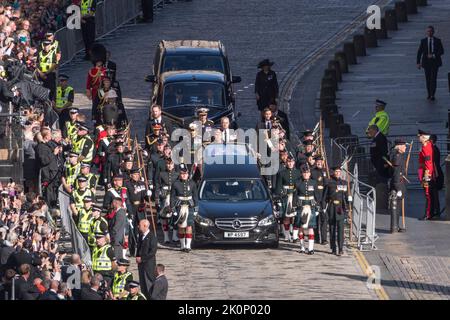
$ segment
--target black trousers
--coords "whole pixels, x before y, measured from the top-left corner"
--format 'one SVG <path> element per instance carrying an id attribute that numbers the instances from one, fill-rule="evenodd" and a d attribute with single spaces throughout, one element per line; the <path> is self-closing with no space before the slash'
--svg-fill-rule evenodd
<path id="1" fill-rule="evenodd" d="M 429 190 L 431 198 L 431 216 L 440 216 L 440 207 L 439 192 L 436 184 L 436 180 L 432 180 L 434 181 L 430 182 L 430 188 Z"/>
<path id="2" fill-rule="evenodd" d="M 92 45 L 95 41 L 96 30 L 95 29 L 95 17 L 88 17 L 90 18 L 86 18 L 84 24 L 82 21 L 81 26 L 83 40 L 85 47 L 85 54 L 89 56 L 89 51 Z"/>
<path id="3" fill-rule="evenodd" d="M 46 74 L 46 79 L 42 79 L 43 84 L 43 88 L 44 87 L 50 90 L 49 97 L 49 98 L 51 101 L 55 101 L 56 95 L 56 74 L 55 72 L 51 72 L 51 73 Z"/>
<path id="4" fill-rule="evenodd" d="M 153 0 L 141 0 L 142 4 L 143 17 L 141 18 L 145 21 L 149 21 L 153 22 Z"/>
<path id="5" fill-rule="evenodd" d="M 344 251 L 343 250 L 344 238 L 344 220 L 337 220 L 335 219 L 330 221 L 330 247 L 333 252 L 337 251 L 336 250 L 336 239 L 337 241 L 337 247 L 340 252 Z"/>
<path id="6" fill-rule="evenodd" d="M 328 227 L 329 224 L 328 219 L 328 214 L 326 213 L 320 212 L 319 216 L 318 217 L 319 219 L 318 228 L 320 232 L 320 241 L 323 242 L 327 241 Z"/>
<path id="7" fill-rule="evenodd" d="M 437 79 L 439 67 L 436 65 L 431 65 L 424 68 L 426 78 L 426 82 L 428 94 L 430 96 L 435 96 L 437 84 Z"/>
<path id="8" fill-rule="evenodd" d="M 154 272 L 155 268 L 150 262 L 145 262 L 138 264 L 138 269 L 139 279 L 141 290 L 141 292 L 145 295 L 147 299 L 151 299 L 150 298 L 152 290 L 153 284 L 155 280 Z"/>

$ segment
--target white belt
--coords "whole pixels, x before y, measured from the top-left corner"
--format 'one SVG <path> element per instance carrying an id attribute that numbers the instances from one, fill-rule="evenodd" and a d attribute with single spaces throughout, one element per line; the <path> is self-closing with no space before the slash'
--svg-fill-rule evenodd
<path id="1" fill-rule="evenodd" d="M 306 196 L 300 196 L 299 199 L 302 200 L 306 200 L 306 201 L 310 200 L 314 200 L 314 197 L 312 196 L 304 197 Z"/>
<path id="2" fill-rule="evenodd" d="M 165 190 L 169 190 L 169 186 L 163 186 L 163 188 L 161 189 Z"/>
<path id="3" fill-rule="evenodd" d="M 190 197 L 178 197 L 178 200 L 185 201 L 187 201 L 192 200 L 192 196 L 188 196 Z"/>
<path id="4" fill-rule="evenodd" d="M 296 188 L 293 186 L 283 186 L 283 189 L 288 190 L 293 190 Z"/>

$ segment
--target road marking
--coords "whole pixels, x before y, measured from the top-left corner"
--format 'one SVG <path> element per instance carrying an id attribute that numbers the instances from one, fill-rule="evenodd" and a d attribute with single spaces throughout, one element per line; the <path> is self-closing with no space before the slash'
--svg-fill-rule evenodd
<path id="1" fill-rule="evenodd" d="M 356 249 L 352 249 L 352 250 L 357 261 L 363 271 L 367 276 L 371 276 L 372 274 L 371 269 L 365 257 L 362 252 Z M 380 284 L 380 288 L 375 288 L 373 289 L 377 295 L 380 300 L 388 300 L 390 299 L 388 295 L 382 286 Z"/>

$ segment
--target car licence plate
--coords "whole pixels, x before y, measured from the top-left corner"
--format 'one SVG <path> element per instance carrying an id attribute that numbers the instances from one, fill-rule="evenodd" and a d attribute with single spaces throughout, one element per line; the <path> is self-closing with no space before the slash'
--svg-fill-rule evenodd
<path id="1" fill-rule="evenodd" d="M 249 232 L 224 232 L 224 238 L 249 238 Z"/>

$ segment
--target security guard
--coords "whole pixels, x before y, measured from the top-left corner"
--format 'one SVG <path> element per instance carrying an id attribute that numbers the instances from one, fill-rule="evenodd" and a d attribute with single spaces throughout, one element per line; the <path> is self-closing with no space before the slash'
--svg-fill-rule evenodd
<path id="1" fill-rule="evenodd" d="M 78 125 L 77 121 L 77 117 L 79 113 L 79 109 L 77 108 L 72 107 L 69 111 L 69 120 L 65 122 L 64 128 L 62 134 L 63 132 L 63 137 L 65 138 L 67 143 L 73 144 L 75 142 L 77 135 L 78 130 L 77 125 Z"/>
<path id="2" fill-rule="evenodd" d="M 294 224 L 294 219 L 296 215 L 296 211 L 293 209 L 294 205 L 294 201 L 295 187 L 297 182 L 301 179 L 301 175 L 299 170 L 295 168 L 295 160 L 292 154 L 289 154 L 287 160 L 287 164 L 285 170 L 279 172 L 277 176 L 276 189 L 276 194 L 282 198 L 283 202 L 282 215 L 283 221 L 285 241 L 291 241 L 298 242 L 298 236 L 299 230 Z M 293 236 L 291 237 L 290 231 L 292 225 L 293 229 Z"/>
<path id="3" fill-rule="evenodd" d="M 128 289 L 129 293 L 125 299 L 126 300 L 147 300 L 144 294 L 141 293 L 139 289 L 140 289 L 140 285 L 139 282 L 135 281 L 131 281 L 128 285 Z"/>
<path id="4" fill-rule="evenodd" d="M 302 173 L 302 179 L 296 182 L 295 206 L 298 210 L 295 225 L 296 228 L 301 230 L 299 236 L 301 246 L 300 253 L 314 254 L 314 240 L 315 242 L 314 230 L 317 221 L 316 217 L 318 213 L 317 205 L 321 197 L 318 187 L 317 182 L 311 178 L 311 172 L 308 165 L 303 165 L 301 169 Z M 308 249 L 305 251 L 304 238 L 305 231 L 307 231 L 308 239 Z"/>
<path id="5" fill-rule="evenodd" d="M 397 139 L 395 142 L 395 146 L 391 155 L 390 162 L 392 166 L 391 168 L 390 193 L 390 206 L 389 206 L 391 214 L 391 225 L 390 232 L 393 233 L 397 231 L 400 232 L 406 231 L 399 224 L 400 209 L 404 198 L 406 193 L 405 178 L 405 166 L 404 155 L 406 151 L 406 144 L 405 140 L 401 139 Z"/>
<path id="6" fill-rule="evenodd" d="M 127 189 L 123 184 L 123 175 L 119 173 L 113 177 L 113 185 L 107 191 L 104 198 L 103 207 L 108 210 L 111 206 L 112 202 L 115 197 L 120 197 L 122 200 L 122 205 L 125 209 L 127 211 L 131 209 L 131 204 L 129 200 L 129 193 Z"/>
<path id="7" fill-rule="evenodd" d="M 91 251 L 95 248 L 96 244 L 95 234 L 100 233 L 107 234 L 109 229 L 108 228 L 108 223 L 106 219 L 102 216 L 103 211 L 102 207 L 97 205 L 93 205 L 91 215 L 92 213 L 92 217 L 89 228 L 88 241 L 88 243 L 91 249 Z"/>
<path id="8" fill-rule="evenodd" d="M 72 192 L 70 200 L 70 207 L 74 216 L 78 216 L 79 212 L 79 210 L 83 208 L 84 206 L 84 198 L 87 197 L 93 197 L 93 195 L 92 191 L 88 188 L 87 184 L 87 180 L 85 176 L 80 175 L 77 177 L 78 187 Z"/>
<path id="9" fill-rule="evenodd" d="M 322 206 L 322 201 L 324 189 L 327 179 L 327 173 L 323 157 L 320 155 L 315 155 L 315 166 L 311 170 L 311 178 L 316 181 L 320 196 L 318 200 L 318 205 Z M 328 244 L 327 238 L 328 232 L 328 214 L 323 212 L 324 211 L 320 209 L 318 219 L 318 229 L 317 227 L 316 241 L 320 241 L 321 244 L 324 245 Z M 319 237 L 317 237 L 318 233 Z"/>
<path id="10" fill-rule="evenodd" d="M 194 223 L 194 207 L 197 207 L 198 203 L 198 199 L 197 186 L 194 181 L 189 180 L 189 174 L 187 166 L 184 164 L 180 164 L 180 172 L 179 179 L 172 184 L 170 196 L 170 207 L 176 220 L 175 223 L 178 226 L 181 251 L 187 252 L 191 252 L 192 232 L 192 227 Z"/>
<path id="11" fill-rule="evenodd" d="M 95 15 L 97 0 L 81 0 L 81 14 L 82 16 L 81 21 L 81 25 L 82 35 L 85 47 L 85 55 L 84 59 L 89 61 L 90 57 L 90 50 L 95 40 L 96 31 L 95 30 Z"/>
<path id="12" fill-rule="evenodd" d="M 164 160 L 166 165 L 166 170 L 161 172 L 158 177 L 156 184 L 156 191 L 155 200 L 157 209 L 159 213 L 159 216 L 162 220 L 162 226 L 164 237 L 164 243 L 170 243 L 169 232 L 171 215 L 170 206 L 170 196 L 172 184 L 179 178 L 179 173 L 175 170 L 175 166 L 173 161 L 170 157 Z M 177 242 L 179 241 L 177 234 L 177 230 L 174 226 L 172 237 L 172 241 Z"/>
<path id="13" fill-rule="evenodd" d="M 375 115 L 369 123 L 369 127 L 372 125 L 376 125 L 379 129 L 381 133 L 386 136 L 389 132 L 390 121 L 389 116 L 385 110 L 387 103 L 381 100 L 377 99 L 375 105 L 376 113 Z M 366 132 L 367 134 L 367 129 Z"/>
<path id="14" fill-rule="evenodd" d="M 72 151 L 73 151 L 79 154 L 78 162 L 84 162 L 89 164 L 92 162 L 94 153 L 94 143 L 92 139 L 89 134 L 89 128 L 84 125 L 85 124 L 78 123 L 77 137 L 72 147 Z"/>
<path id="15" fill-rule="evenodd" d="M 95 233 L 96 245 L 92 253 L 92 270 L 94 273 L 98 273 L 102 275 L 104 280 L 107 282 L 109 287 L 111 287 L 112 277 L 113 279 L 113 273 L 116 268 L 116 258 L 114 252 L 114 250 L 110 244 L 107 245 L 106 234 L 102 233 Z"/>
<path id="16" fill-rule="evenodd" d="M 62 183 L 64 188 L 67 193 L 72 193 L 72 192 L 75 187 L 76 179 L 79 174 L 80 170 L 80 164 L 78 161 L 78 154 L 74 152 L 70 152 L 68 156 L 68 162 L 67 160 L 64 166 L 64 172 L 62 178 Z"/>
<path id="17" fill-rule="evenodd" d="M 85 238 L 86 242 L 90 241 L 89 240 L 89 231 L 92 219 L 92 204 L 93 198 L 89 196 L 85 196 L 83 200 L 85 206 L 79 209 L 78 210 L 78 216 L 77 227 L 82 236 Z"/>
<path id="18" fill-rule="evenodd" d="M 117 271 L 115 272 L 111 288 L 114 299 L 118 299 L 125 294 L 126 294 L 125 289 L 128 284 L 133 281 L 133 277 L 132 273 L 127 270 L 130 264 L 129 260 L 121 258 L 117 260 Z"/>
<path id="19" fill-rule="evenodd" d="M 330 226 L 330 246 L 333 254 L 340 256 L 343 254 L 344 234 L 344 221 L 346 217 L 346 212 L 348 205 L 347 200 L 347 183 L 340 178 L 341 172 L 340 166 L 332 166 L 333 173 L 332 178 L 328 180 L 324 190 L 322 205 L 323 210 L 328 207 L 328 215 Z M 338 247 L 336 249 L 336 239 Z M 337 232 L 337 238 L 335 237 Z"/>
<path id="20" fill-rule="evenodd" d="M 57 60 L 56 52 L 52 48 L 52 42 L 48 40 L 43 40 L 43 50 L 40 50 L 38 57 L 38 68 L 36 69 L 39 75 L 39 79 L 43 82 L 44 87 L 50 90 L 49 99 L 54 102 L 56 91 L 56 70 L 58 65 Z"/>
<path id="21" fill-rule="evenodd" d="M 74 88 L 68 85 L 68 81 L 69 77 L 64 74 L 59 74 L 59 84 L 56 89 L 56 100 L 54 109 L 58 113 L 59 117 L 60 128 L 63 128 L 65 123 L 70 120 L 69 113 L 69 109 L 72 105 L 74 101 Z"/>
<path id="22" fill-rule="evenodd" d="M 98 181 L 98 177 L 97 175 L 90 172 L 91 171 L 91 167 L 89 163 L 82 162 L 80 165 L 80 175 L 82 175 L 86 177 L 88 184 L 88 188 L 93 192 L 91 193 L 95 194 Z M 78 185 L 76 182 L 76 187 L 78 187 Z"/>

